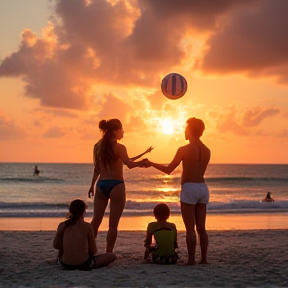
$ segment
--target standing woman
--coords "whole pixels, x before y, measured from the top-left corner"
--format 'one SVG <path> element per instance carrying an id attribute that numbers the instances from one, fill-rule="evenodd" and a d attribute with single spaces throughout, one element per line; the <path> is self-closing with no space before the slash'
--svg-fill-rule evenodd
<path id="1" fill-rule="evenodd" d="M 111 119 L 109 120 L 100 120 L 99 127 L 103 134 L 102 139 L 95 144 L 93 152 L 94 164 L 94 171 L 90 189 L 89 188 L 88 197 L 94 196 L 94 215 L 91 223 L 93 227 L 95 236 L 96 238 L 98 230 L 103 218 L 109 199 L 110 199 L 110 204 L 109 227 L 106 242 L 106 252 L 112 252 L 116 241 L 118 224 L 124 208 L 126 199 L 125 187 L 123 175 L 123 164 L 127 165 L 129 169 L 144 166 L 144 160 L 136 162 L 133 161 L 151 151 L 153 147 L 148 148 L 145 152 L 133 158 L 129 159 L 126 148 L 127 147 L 117 142 L 123 138 L 124 132 L 121 122 L 117 119 Z M 94 195 L 94 186 L 97 179 L 96 190 Z"/>

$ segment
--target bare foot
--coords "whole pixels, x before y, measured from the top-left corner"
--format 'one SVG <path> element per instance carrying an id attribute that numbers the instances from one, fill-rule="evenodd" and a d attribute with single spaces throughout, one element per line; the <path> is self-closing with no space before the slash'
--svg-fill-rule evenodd
<path id="1" fill-rule="evenodd" d="M 187 265 L 194 266 L 195 265 L 195 261 L 189 261 L 188 259 Z"/>
<path id="2" fill-rule="evenodd" d="M 49 259 L 45 260 L 46 263 L 52 265 L 57 265 L 58 263 L 57 257 L 56 259 Z"/>

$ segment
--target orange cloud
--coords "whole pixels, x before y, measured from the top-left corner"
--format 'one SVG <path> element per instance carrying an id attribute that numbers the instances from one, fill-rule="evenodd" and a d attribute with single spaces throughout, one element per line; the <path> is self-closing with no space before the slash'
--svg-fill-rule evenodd
<path id="1" fill-rule="evenodd" d="M 257 108 L 248 109 L 243 112 L 241 121 L 242 126 L 247 127 L 253 127 L 257 126 L 263 121 L 267 118 L 278 114 L 280 113 L 280 109 L 272 107 L 265 108 L 255 107 Z"/>
<path id="2" fill-rule="evenodd" d="M 116 97 L 116 95 L 111 93 L 103 94 L 103 98 L 100 100 L 101 104 L 101 110 L 97 112 L 97 114 L 100 120 L 108 118 L 114 118 L 123 119 L 124 122 L 127 117 L 129 111 L 131 111 L 131 106 L 120 98 Z"/>
<path id="3" fill-rule="evenodd" d="M 52 128 L 48 128 L 50 129 L 41 136 L 44 138 L 63 138 L 61 137 L 65 136 L 66 132 L 61 128 L 57 127 L 50 127 Z"/>
<path id="4" fill-rule="evenodd" d="M 183 43 L 189 38 L 205 40 L 209 50 L 199 52 L 204 58 L 196 64 L 206 73 L 245 73 L 254 77 L 263 76 L 276 77 L 278 82 L 287 83 L 287 70 L 288 52 L 285 30 L 288 24 L 286 14 L 288 4 L 286 0 L 278 0 L 276 5 L 273 0 L 220 0 L 216 1 L 206 0 L 173 0 L 105 1 L 53 0 L 55 11 L 53 23 L 49 23 L 42 31 L 42 35 L 38 38 L 29 28 L 23 31 L 20 45 L 18 50 L 2 60 L 0 67 L 0 77 L 21 77 L 25 84 L 24 96 L 39 99 L 41 105 L 45 107 L 84 110 L 95 109 L 95 94 L 106 94 L 123 87 L 127 89 L 141 87 L 153 91 L 159 87 L 159 77 L 165 75 L 175 67 L 184 66 L 191 67 L 194 63 L 188 54 L 193 52 L 193 44 L 188 51 Z M 166 101 L 152 95 L 148 99 L 156 110 Z M 110 111 L 113 103 L 100 112 L 99 117 L 105 118 L 115 116 Z M 119 116 L 125 116 L 118 111 Z M 187 59 L 192 62 L 187 64 Z M 206 38 L 201 37 L 204 33 Z"/>
<path id="5" fill-rule="evenodd" d="M 22 138 L 26 136 L 26 134 L 22 128 L 18 126 L 15 122 L 5 115 L 0 111 L 0 139 L 3 140 L 11 140 L 24 139 Z"/>
<path id="6" fill-rule="evenodd" d="M 253 134 L 262 135 L 262 133 L 259 129 L 260 124 L 266 119 L 274 116 L 280 114 L 280 109 L 273 107 L 265 107 L 267 108 L 260 107 L 256 107 L 239 111 L 235 104 L 225 109 L 215 108 L 212 110 L 208 111 L 207 115 L 211 122 L 213 121 L 217 130 L 222 133 L 231 133 L 237 135 L 248 136 Z"/>
<path id="7" fill-rule="evenodd" d="M 288 83 L 287 73 L 288 71 L 288 42 L 286 37 L 288 24 L 287 12 L 288 10 L 288 2 L 285 0 L 280 0 L 276 2 L 271 0 L 265 0 L 261 1 L 251 1 L 251 5 L 240 7 L 236 10 L 231 10 L 222 22 L 220 18 L 219 26 L 215 29 L 213 34 L 207 43 L 208 49 L 204 56 L 200 65 L 204 72 L 209 73 L 217 73 L 221 74 L 230 73 L 245 73 L 249 76 L 253 77 L 266 76 L 275 77 L 279 83 Z"/>
<path id="8" fill-rule="evenodd" d="M 255 1 L 231 1 L 223 0 L 216 3 L 206 0 L 200 1 L 182 0 L 178 1 L 170 0 L 155 1 L 148 0 L 136 2 L 132 1 L 117 1 L 112 4 L 108 1 L 85 1 L 73 0 L 69 1 L 55 0 L 55 14 L 53 20 L 42 32 L 42 37 L 38 37 L 29 29 L 25 29 L 22 34 L 22 39 L 18 51 L 3 59 L 0 69 L 0 77 L 21 77 L 26 84 L 24 96 L 39 99 L 41 105 L 48 107 L 88 110 L 93 104 L 93 92 L 99 84 L 118 86 L 142 86 L 152 88 L 158 87 L 159 75 L 165 75 L 174 65 L 179 65 L 185 61 L 186 51 L 180 44 L 187 34 L 195 35 L 195 31 L 212 31 L 223 13 L 227 13 L 235 6 L 242 5 L 246 6 Z M 108 90 L 104 87 L 104 93 Z"/>

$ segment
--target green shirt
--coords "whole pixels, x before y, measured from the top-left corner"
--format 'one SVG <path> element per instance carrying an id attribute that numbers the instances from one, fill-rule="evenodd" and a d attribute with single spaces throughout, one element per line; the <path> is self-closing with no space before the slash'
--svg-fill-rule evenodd
<path id="1" fill-rule="evenodd" d="M 160 241 L 157 241 L 157 239 L 161 238 L 161 232 L 162 231 L 171 231 L 172 237 L 170 237 L 166 238 L 167 241 L 172 243 L 168 243 L 167 242 L 168 246 L 173 246 L 173 250 L 174 249 L 178 247 L 177 240 L 177 232 L 176 225 L 173 223 L 166 222 L 162 221 L 161 222 L 156 221 L 148 224 L 147 231 L 147 233 L 144 246 L 149 247 L 152 243 L 152 236 L 154 236 L 158 249 L 162 247 L 158 247 L 162 239 L 160 239 Z M 155 231 L 157 235 L 155 238 L 155 233 Z"/>

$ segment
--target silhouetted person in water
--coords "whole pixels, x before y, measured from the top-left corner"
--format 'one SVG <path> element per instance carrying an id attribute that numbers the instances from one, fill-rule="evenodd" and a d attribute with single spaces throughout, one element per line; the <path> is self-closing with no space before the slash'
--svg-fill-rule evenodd
<path id="1" fill-rule="evenodd" d="M 274 202 L 274 200 L 271 196 L 271 192 L 267 192 L 266 198 L 263 199 L 262 202 Z"/>
<path id="2" fill-rule="evenodd" d="M 39 176 L 40 172 L 40 169 L 39 171 L 38 166 L 35 166 L 33 176 L 36 176 L 34 175 Z"/>

